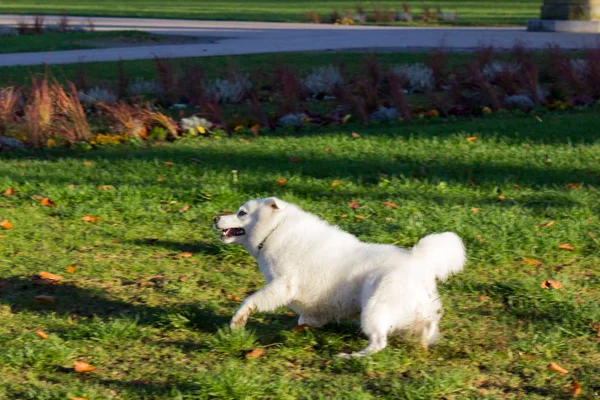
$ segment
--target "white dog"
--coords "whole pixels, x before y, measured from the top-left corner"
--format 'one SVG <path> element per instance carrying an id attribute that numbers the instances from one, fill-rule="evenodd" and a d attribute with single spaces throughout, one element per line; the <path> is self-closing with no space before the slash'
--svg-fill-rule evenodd
<path id="1" fill-rule="evenodd" d="M 416 334 L 424 346 L 431 346 L 438 338 L 442 304 L 437 293 L 436 280 L 445 280 L 449 275 L 461 271 L 465 262 L 465 251 L 461 239 L 455 234 L 449 232 L 427 236 L 409 251 L 392 245 L 371 244 L 362 242 L 356 237 L 325 222 L 293 205 L 273 197 L 247 202 L 234 214 L 215 217 L 215 227 L 223 232 L 221 238 L 222 243 L 243 245 L 249 253 L 255 257 L 267 282 L 265 287 L 245 299 L 229 323 L 232 329 L 243 327 L 252 311 L 272 311 L 284 305 L 300 315 L 298 323 L 319 327 L 331 321 L 360 319 L 362 329 L 370 341 L 365 349 L 351 354 L 339 354 L 345 357 L 358 357 L 372 354 L 385 348 L 389 334 L 404 332 Z"/>

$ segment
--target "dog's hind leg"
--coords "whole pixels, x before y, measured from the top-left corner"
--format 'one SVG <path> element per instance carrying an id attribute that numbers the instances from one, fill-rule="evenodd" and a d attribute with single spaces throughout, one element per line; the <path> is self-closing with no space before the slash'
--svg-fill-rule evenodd
<path id="1" fill-rule="evenodd" d="M 423 324 L 423 326 L 420 337 L 421 343 L 425 349 L 430 347 L 438 340 L 439 336 L 439 332 L 438 321 L 434 320 L 435 321 L 428 321 Z"/>
<path id="2" fill-rule="evenodd" d="M 337 354 L 337 356 L 348 359 L 353 358 L 357 358 L 371 355 L 384 349 L 387 345 L 387 333 L 378 333 L 369 336 L 369 342 L 366 348 L 357 352 L 349 353 L 341 353 Z"/>
<path id="3" fill-rule="evenodd" d="M 319 328 L 323 326 L 327 323 L 327 320 L 323 318 L 315 317 L 317 316 L 305 315 L 301 315 L 298 321 L 298 325 L 307 325 L 314 328 Z"/>

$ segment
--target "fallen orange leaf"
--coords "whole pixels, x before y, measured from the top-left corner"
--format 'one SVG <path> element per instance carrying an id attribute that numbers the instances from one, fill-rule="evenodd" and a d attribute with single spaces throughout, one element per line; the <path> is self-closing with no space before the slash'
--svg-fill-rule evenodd
<path id="1" fill-rule="evenodd" d="M 186 205 L 183 206 L 179 211 L 180 213 L 184 213 L 188 211 L 190 208 L 190 206 L 186 204 Z"/>
<path id="2" fill-rule="evenodd" d="M 54 207 L 56 207 L 56 205 L 51 199 L 47 198 L 43 198 L 40 200 L 40 204 L 43 206 Z"/>
<path id="3" fill-rule="evenodd" d="M 227 295 L 227 299 L 233 301 L 237 302 L 241 302 L 242 301 L 240 297 L 235 296 L 231 295 Z"/>
<path id="4" fill-rule="evenodd" d="M 469 137 L 465 139 L 468 142 L 472 142 L 477 140 L 478 138 L 475 136 L 471 136 L 473 137 Z"/>
<path id="5" fill-rule="evenodd" d="M 3 220 L 5 221 L 0 222 L 0 227 L 1 227 L 7 230 L 10 229 L 14 228 L 14 226 L 7 220 Z"/>
<path id="6" fill-rule="evenodd" d="M 171 162 L 167 161 L 169 162 L 164 162 L 164 165 L 169 166 L 173 166 L 174 164 L 175 163 Z"/>
<path id="7" fill-rule="evenodd" d="M 347 214 L 342 214 L 341 216 L 340 214 L 340 218 L 347 218 Z"/>
<path id="8" fill-rule="evenodd" d="M 557 364 L 553 362 L 552 361 L 549 365 L 548 363 L 547 369 L 553 371 L 557 372 L 561 374 L 566 374 L 568 371 L 561 367 Z"/>
<path id="9" fill-rule="evenodd" d="M 162 178 L 159 178 L 158 177 L 157 182 L 163 182 L 165 179 L 161 177 Z"/>
<path id="10" fill-rule="evenodd" d="M 537 260 L 523 257 L 522 260 L 527 263 L 534 265 L 540 265 L 543 263 Z"/>
<path id="11" fill-rule="evenodd" d="M 73 265 L 71 266 L 70 266 L 66 268 L 66 272 L 70 273 L 74 273 L 76 271 L 77 267 L 78 266 Z"/>
<path id="12" fill-rule="evenodd" d="M 75 397 L 69 397 L 69 400 L 88 400 L 87 398 Z"/>
<path id="13" fill-rule="evenodd" d="M 478 301 L 481 302 L 485 302 L 491 299 L 489 298 L 491 297 L 482 295 L 478 297 Z"/>
<path id="14" fill-rule="evenodd" d="M 573 251 L 575 250 L 575 247 L 567 243 L 557 246 L 559 247 L 557 248 Z"/>
<path id="15" fill-rule="evenodd" d="M 571 190 L 582 188 L 580 183 L 569 183 L 564 186 L 568 189 Z"/>
<path id="16" fill-rule="evenodd" d="M 250 352 L 246 354 L 246 358 L 251 359 L 255 359 L 260 357 L 264 355 L 264 350 L 260 349 L 256 348 L 258 349 L 254 349 Z"/>
<path id="17" fill-rule="evenodd" d="M 44 339 L 44 340 L 48 338 L 48 335 L 40 329 L 38 329 L 34 332 L 41 338 Z"/>
<path id="18" fill-rule="evenodd" d="M 357 215 L 355 215 L 355 218 L 358 220 L 365 220 L 368 218 L 363 216 Z"/>
<path id="19" fill-rule="evenodd" d="M 486 241 L 481 235 L 477 235 L 476 237 L 479 242 L 481 243 L 485 243 Z"/>
<path id="20" fill-rule="evenodd" d="M 359 203 L 355 201 L 352 201 L 349 205 L 349 207 L 353 209 L 357 209 L 361 207 Z"/>
<path id="21" fill-rule="evenodd" d="M 581 393 L 581 385 L 579 382 L 575 381 L 573 381 L 571 385 L 571 392 L 574 397 L 578 397 Z"/>
<path id="22" fill-rule="evenodd" d="M 499 195 L 498 198 L 498 200 L 503 201 L 505 200 L 505 196 L 501 195 Z"/>
<path id="23" fill-rule="evenodd" d="M 115 188 L 114 186 L 110 185 L 100 185 L 102 186 L 98 186 L 97 189 L 98 191 L 109 190 L 114 190 Z"/>
<path id="24" fill-rule="evenodd" d="M 353 138 L 359 138 L 361 137 L 360 134 L 359 134 L 355 132 L 353 132 L 352 135 Z"/>
<path id="25" fill-rule="evenodd" d="M 393 219 L 389 217 L 387 217 L 384 219 L 388 222 L 394 221 L 393 220 Z"/>
<path id="26" fill-rule="evenodd" d="M 92 162 L 90 161 L 85 161 L 84 164 L 86 166 L 91 166 L 92 164 Z"/>
<path id="27" fill-rule="evenodd" d="M 192 257 L 193 253 L 189 252 L 183 252 L 178 254 L 173 257 L 175 259 L 185 258 L 189 258 Z"/>
<path id="28" fill-rule="evenodd" d="M 99 218 L 98 217 L 90 216 L 85 216 L 81 218 L 82 221 L 87 222 L 93 223 L 97 222 Z"/>
<path id="29" fill-rule="evenodd" d="M 80 361 L 74 361 L 74 364 L 73 362 L 75 372 L 82 373 L 93 371 L 96 369 L 96 368 L 87 363 Z"/>
<path id="30" fill-rule="evenodd" d="M 60 281 L 64 279 L 62 276 L 58 275 L 43 271 L 39 273 L 39 277 L 42 279 L 46 279 L 52 281 L 56 281 L 56 282 Z"/>
<path id="31" fill-rule="evenodd" d="M 56 301 L 54 297 L 52 296 L 43 295 L 39 295 L 34 297 L 34 302 L 40 304 L 54 304 Z"/>
<path id="32" fill-rule="evenodd" d="M 471 211 L 475 213 L 477 213 L 481 210 L 478 208 L 471 208 Z"/>
<path id="33" fill-rule="evenodd" d="M 552 280 L 547 280 L 543 282 L 542 281 L 541 287 L 546 289 L 551 287 L 555 289 L 559 289 L 563 287 L 563 286 L 560 282 Z"/>
<path id="34" fill-rule="evenodd" d="M 12 187 L 9 187 L 4 193 L 5 196 L 8 197 L 14 195 L 16 193 L 16 189 L 15 191 Z"/>
<path id="35" fill-rule="evenodd" d="M 287 180 L 283 178 L 279 178 L 275 181 L 277 182 L 279 186 L 285 186 L 287 181 L 285 181 Z"/>
<path id="36" fill-rule="evenodd" d="M 5 238 L 5 236 L 4 235 L 0 235 L 0 238 Z"/>
<path id="37" fill-rule="evenodd" d="M 382 202 L 383 205 L 394 209 L 398 209 L 399 207 L 395 204 L 391 202 Z"/>
<path id="38" fill-rule="evenodd" d="M 555 224 L 555 221 L 550 221 L 546 223 L 544 223 L 536 224 L 536 227 L 539 228 L 544 228 L 549 227 Z"/>
<path id="39" fill-rule="evenodd" d="M 69 187 L 67 188 L 73 189 L 77 187 L 76 185 L 72 184 L 71 184 L 67 186 Z"/>
<path id="40" fill-rule="evenodd" d="M 334 187 L 341 184 L 341 181 L 339 180 L 334 180 L 333 182 L 332 180 L 331 186 Z"/>
<path id="41" fill-rule="evenodd" d="M 295 333 L 300 332 L 305 330 L 309 330 L 311 329 L 310 325 L 306 324 L 300 324 L 302 325 L 298 325 L 291 330 L 292 333 Z"/>
<path id="42" fill-rule="evenodd" d="M 332 151 L 332 149 L 330 148 L 326 148 L 325 151 L 329 153 L 333 152 Z"/>

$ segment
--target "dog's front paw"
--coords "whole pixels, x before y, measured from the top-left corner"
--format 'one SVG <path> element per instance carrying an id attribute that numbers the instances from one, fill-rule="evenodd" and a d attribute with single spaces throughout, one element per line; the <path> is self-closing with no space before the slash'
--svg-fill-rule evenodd
<path id="1" fill-rule="evenodd" d="M 232 318 L 232 319 L 230 323 L 230 327 L 232 330 L 236 330 L 244 327 L 246 324 L 248 320 L 251 311 L 251 307 L 243 307 L 238 310 Z"/>

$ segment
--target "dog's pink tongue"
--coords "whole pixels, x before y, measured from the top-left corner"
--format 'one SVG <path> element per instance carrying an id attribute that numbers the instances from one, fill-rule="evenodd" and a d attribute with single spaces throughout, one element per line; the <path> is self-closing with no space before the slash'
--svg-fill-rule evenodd
<path id="1" fill-rule="evenodd" d="M 231 229 L 227 229 L 225 232 L 225 236 L 229 236 L 229 234 L 232 229 L 230 228 Z"/>

